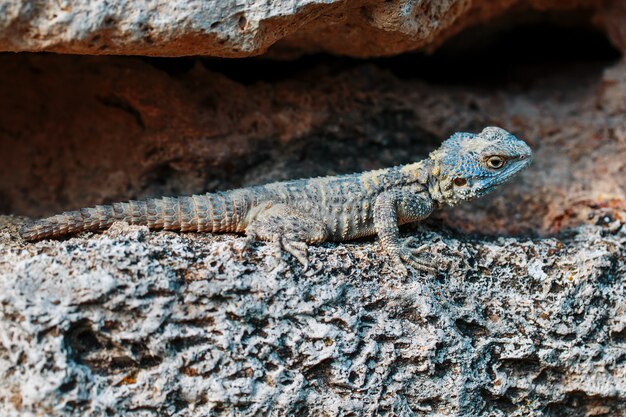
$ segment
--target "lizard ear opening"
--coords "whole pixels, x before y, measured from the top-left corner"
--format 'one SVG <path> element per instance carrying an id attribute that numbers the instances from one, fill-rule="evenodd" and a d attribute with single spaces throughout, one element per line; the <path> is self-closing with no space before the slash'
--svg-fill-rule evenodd
<path id="1" fill-rule="evenodd" d="M 454 178 L 452 181 L 455 186 L 464 186 L 467 184 L 467 180 L 463 178 L 457 177 L 459 178 Z"/>

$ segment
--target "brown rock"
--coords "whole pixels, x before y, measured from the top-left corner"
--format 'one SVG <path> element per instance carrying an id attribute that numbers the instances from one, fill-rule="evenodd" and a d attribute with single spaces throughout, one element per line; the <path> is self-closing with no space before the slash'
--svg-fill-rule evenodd
<path id="1" fill-rule="evenodd" d="M 4 93 L 0 101 L 0 191 L 3 213 L 40 216 L 100 203 L 152 196 L 186 194 L 225 189 L 285 179 L 361 171 L 421 159 L 442 140 L 457 130 L 477 131 L 486 125 L 504 126 L 526 140 L 535 148 L 536 162 L 518 181 L 503 188 L 497 195 L 443 214 L 449 224 L 466 231 L 477 230 L 492 233 L 531 231 L 548 234 L 581 223 L 623 219 L 626 198 L 624 188 L 626 120 L 624 63 L 615 64 L 602 76 L 598 71 L 560 74 L 528 90 L 476 91 L 463 87 L 439 87 L 408 79 L 401 79 L 378 67 L 356 64 L 313 64 L 307 69 L 279 75 L 279 81 L 253 81 L 238 73 L 226 71 L 232 78 L 210 69 L 219 63 L 199 61 L 149 62 L 134 58 L 98 58 L 31 55 L 1 56 L 0 88 Z M 266 74 L 276 70 L 272 63 L 254 62 L 250 66 L 271 65 Z"/>

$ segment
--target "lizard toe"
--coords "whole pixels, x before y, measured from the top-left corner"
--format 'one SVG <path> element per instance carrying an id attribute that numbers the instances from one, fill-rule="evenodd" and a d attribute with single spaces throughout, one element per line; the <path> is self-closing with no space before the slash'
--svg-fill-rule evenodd
<path id="1" fill-rule="evenodd" d="M 245 236 L 245 237 L 242 244 L 238 244 L 234 246 L 233 246 L 236 252 L 239 256 L 243 256 L 243 255 L 251 252 L 253 248 L 253 243 L 257 240 L 255 236 L 249 234 Z"/>
<path id="2" fill-rule="evenodd" d="M 283 240 L 282 244 L 285 251 L 289 253 L 293 256 L 302 264 L 305 269 L 308 267 L 308 247 L 306 243 L 298 241 L 287 241 Z"/>
<path id="3" fill-rule="evenodd" d="M 405 239 L 403 243 L 402 241 L 402 246 L 409 249 L 413 252 L 417 254 L 420 254 L 424 252 L 428 252 L 431 248 L 431 244 L 424 244 L 419 245 L 421 242 L 417 237 L 412 236 Z M 420 246 L 414 247 L 412 247 L 416 244 Z"/>
<path id="4" fill-rule="evenodd" d="M 414 269 L 421 272 L 433 273 L 437 273 L 437 268 L 432 262 L 421 257 L 422 253 L 415 249 L 410 249 L 406 248 L 400 252 L 400 257 L 404 263 L 410 266 Z"/>
<path id="5" fill-rule="evenodd" d="M 407 277 L 408 275 L 408 270 L 406 266 L 403 261 L 397 261 L 399 262 L 395 262 L 394 267 L 395 265 L 395 269 L 399 274 L 399 275 L 403 277 Z"/>

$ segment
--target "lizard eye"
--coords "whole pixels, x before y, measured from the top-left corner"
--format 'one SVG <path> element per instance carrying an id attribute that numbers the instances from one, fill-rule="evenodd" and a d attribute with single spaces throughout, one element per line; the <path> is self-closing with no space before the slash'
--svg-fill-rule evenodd
<path id="1" fill-rule="evenodd" d="M 462 178 L 454 178 L 453 181 L 454 185 L 459 186 L 463 186 L 467 184 L 467 183 L 466 179 Z"/>
<path id="2" fill-rule="evenodd" d="M 503 157 L 495 155 L 496 156 L 491 156 L 487 158 L 486 163 L 489 168 L 494 169 L 500 169 L 504 167 L 506 163 L 506 161 Z"/>

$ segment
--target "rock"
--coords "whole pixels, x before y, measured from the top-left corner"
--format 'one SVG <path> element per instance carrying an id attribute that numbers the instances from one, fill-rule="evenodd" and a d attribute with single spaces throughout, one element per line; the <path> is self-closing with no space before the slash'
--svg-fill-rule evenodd
<path id="1" fill-rule="evenodd" d="M 105 233 L 26 245 L 14 236 L 18 220 L 0 216 L 0 413 L 4 416 L 67 415 L 118 416 L 130 414 L 184 416 L 230 415 L 497 416 L 617 416 L 626 412 L 626 321 L 624 277 L 626 273 L 626 227 L 622 225 L 588 226 L 552 238 L 472 238 L 451 232 L 422 230 L 424 239 L 431 242 L 432 256 L 452 256 L 448 270 L 436 275 L 398 279 L 372 241 L 311 247 L 311 267 L 306 270 L 286 255 L 277 263 L 270 246 L 261 243 L 245 253 L 243 237 L 155 232 L 118 223 Z"/>
<path id="2" fill-rule="evenodd" d="M 317 57 L 291 61 L 87 57 L 34 54 L 0 55 L 0 274 L 0 416 L 187 416 L 242 415 L 413 416 L 626 416 L 626 182 L 626 61 L 608 56 L 593 62 L 584 57 L 586 39 L 571 38 L 577 61 L 532 66 L 519 56 L 507 62 L 502 50 L 434 66 L 429 79 L 423 69 L 437 59 L 420 57 L 364 61 Z M 438 274 L 398 278 L 374 239 L 312 247 L 306 271 L 288 255 L 277 260 L 271 246 L 260 242 L 247 251 L 241 236 L 159 232 L 120 223 L 103 232 L 27 244 L 16 233 L 25 218 L 112 201 L 220 190 L 292 178 L 360 171 L 422 159 L 453 131 L 478 131 L 488 125 L 503 126 L 532 145 L 536 159 L 531 168 L 493 195 L 456 209 L 437 212 L 429 221 L 402 229 L 430 243 L 430 255 L 448 266 Z M 495 26 L 476 28 L 484 34 L 524 19 L 528 10 L 571 10 L 574 19 L 593 20 L 619 48 L 624 49 L 623 5 L 618 1 L 436 1 L 128 2 L 80 1 L 31 2 L 8 0 L 0 5 L 0 50 L 108 54 L 246 56 L 292 57 L 318 51 L 362 57 L 387 55 L 415 49 L 431 50 L 465 27 L 500 16 Z M 538 44 L 531 56 L 541 56 Z"/>
<path id="3" fill-rule="evenodd" d="M 563 0 L 511 0 L 496 2 L 481 0 L 431 0 L 427 1 L 397 0 L 378 2 L 367 0 L 346 1 L 336 0 L 243 1 L 227 0 L 167 0 L 145 1 L 65 0 L 42 2 L 22 0 L 5 0 L 0 6 L 0 51 L 47 51 L 78 54 L 108 54 L 168 56 L 201 55 L 228 57 L 259 55 L 275 44 L 276 55 L 295 55 L 314 52 L 323 52 L 360 57 L 391 55 L 418 49 L 432 49 L 463 28 L 493 19 L 509 12 L 521 15 L 524 10 L 554 11 L 578 9 L 595 15 L 596 20 L 618 45 L 624 46 L 623 25 L 624 9 L 618 0 L 603 2 L 588 0 L 567 1 Z"/>

